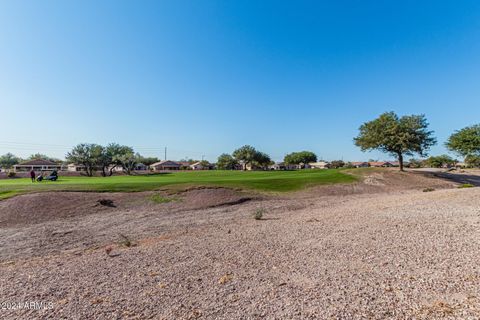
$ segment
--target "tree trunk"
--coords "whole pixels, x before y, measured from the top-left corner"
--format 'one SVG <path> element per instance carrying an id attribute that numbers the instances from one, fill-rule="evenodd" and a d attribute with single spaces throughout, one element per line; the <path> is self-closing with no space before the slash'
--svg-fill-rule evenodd
<path id="1" fill-rule="evenodd" d="M 400 169 L 400 171 L 404 171 L 403 159 L 403 155 L 402 153 L 398 153 L 398 157 Z"/>

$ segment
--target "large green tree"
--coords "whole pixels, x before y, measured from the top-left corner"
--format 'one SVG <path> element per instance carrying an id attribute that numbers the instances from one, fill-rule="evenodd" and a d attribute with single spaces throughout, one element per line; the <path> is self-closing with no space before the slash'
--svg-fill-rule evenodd
<path id="1" fill-rule="evenodd" d="M 259 152 L 257 151 L 254 158 L 253 164 L 264 169 L 269 166 L 272 162 L 272 161 L 269 155 L 263 152 Z"/>
<path id="2" fill-rule="evenodd" d="M 451 157 L 447 155 L 440 155 L 438 156 L 432 156 L 428 158 L 425 162 L 427 166 L 434 168 L 440 168 L 444 166 L 450 166 L 454 165 L 457 161 Z"/>
<path id="3" fill-rule="evenodd" d="M 476 168 L 480 167 L 480 155 L 469 155 L 465 157 L 465 162 L 467 166 L 472 167 L 476 167 Z"/>
<path id="4" fill-rule="evenodd" d="M 83 143 L 76 146 L 66 155 L 66 159 L 71 162 L 76 164 L 80 164 L 84 166 L 87 176 L 93 176 L 94 173 L 99 165 L 104 149 L 101 145 L 87 143 Z"/>
<path id="5" fill-rule="evenodd" d="M 342 160 L 334 160 L 330 162 L 330 168 L 335 169 L 339 168 L 343 168 L 346 165 L 344 161 Z"/>
<path id="6" fill-rule="evenodd" d="M 113 163 L 118 166 L 118 165 L 122 167 L 123 172 L 129 175 L 131 174 L 139 160 L 139 155 L 135 153 L 132 147 L 115 145 L 113 153 Z"/>
<path id="7" fill-rule="evenodd" d="M 289 154 L 287 154 L 284 158 L 284 162 L 287 164 L 307 164 L 311 162 L 316 162 L 317 158 L 316 154 L 310 151 L 301 151 L 299 152 L 293 152 Z"/>
<path id="8" fill-rule="evenodd" d="M 1 156 L 0 157 L 0 168 L 10 169 L 10 168 L 19 163 L 20 163 L 21 159 L 11 153 L 7 153 Z"/>
<path id="9" fill-rule="evenodd" d="M 221 170 L 233 170 L 238 163 L 238 162 L 235 158 L 228 154 L 224 153 L 219 156 L 217 160 L 217 168 Z"/>
<path id="10" fill-rule="evenodd" d="M 243 165 L 243 170 L 247 169 L 248 165 L 254 166 L 265 167 L 272 162 L 270 157 L 266 153 L 258 151 L 253 146 L 246 145 L 239 148 L 233 152 L 233 158 Z"/>
<path id="11" fill-rule="evenodd" d="M 147 166 L 149 166 L 154 163 L 159 162 L 159 159 L 156 157 L 146 157 L 139 155 L 138 160 L 137 158 L 138 163 L 141 163 Z"/>
<path id="12" fill-rule="evenodd" d="M 57 158 L 51 157 L 45 154 L 39 153 L 34 153 L 36 154 L 31 154 L 28 158 L 28 160 L 44 160 L 51 161 L 56 163 L 60 163 L 63 161 Z"/>
<path id="13" fill-rule="evenodd" d="M 249 145 L 245 145 L 233 151 L 233 157 L 243 165 L 243 170 L 246 170 L 248 165 L 253 163 L 258 152 L 255 148 Z"/>
<path id="14" fill-rule="evenodd" d="M 418 154 L 425 157 L 430 147 L 436 144 L 436 140 L 433 136 L 433 132 L 428 130 L 428 123 L 424 115 L 413 115 L 400 117 L 393 112 L 388 112 L 381 115 L 376 119 L 365 123 L 360 127 L 358 136 L 354 140 L 355 144 L 363 151 L 378 150 L 385 152 L 397 157 L 400 164 L 400 170 L 403 171 L 404 155 L 413 156 L 413 154 Z"/>
<path id="15" fill-rule="evenodd" d="M 480 124 L 467 127 L 460 130 L 451 135 L 446 143 L 446 147 L 450 150 L 464 157 L 469 156 L 480 156 Z"/>

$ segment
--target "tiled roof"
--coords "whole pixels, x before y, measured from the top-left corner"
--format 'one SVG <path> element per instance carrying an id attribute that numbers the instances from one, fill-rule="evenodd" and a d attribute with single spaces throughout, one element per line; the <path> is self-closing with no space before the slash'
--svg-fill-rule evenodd
<path id="1" fill-rule="evenodd" d="M 19 165 L 32 166 L 53 166 L 58 165 L 54 162 L 42 159 L 35 159 L 25 162 L 24 162 Z"/>

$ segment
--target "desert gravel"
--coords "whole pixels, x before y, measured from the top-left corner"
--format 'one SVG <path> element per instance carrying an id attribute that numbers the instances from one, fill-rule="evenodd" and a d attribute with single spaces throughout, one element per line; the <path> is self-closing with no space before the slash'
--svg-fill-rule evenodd
<path id="1" fill-rule="evenodd" d="M 297 200 L 282 198 L 255 199 L 240 204 L 183 210 L 175 213 L 149 208 L 135 215 L 137 224 L 148 225 L 132 236 L 132 246 L 122 245 L 106 236 L 100 237 L 102 245 L 87 247 L 79 244 L 59 252 L 49 251 L 34 256 L 25 246 L 3 255 L 0 267 L 0 302 L 32 301 L 53 303 L 52 309 L 0 310 L 0 319 L 329 319 L 480 319 L 480 188 L 437 190 L 433 192 L 406 190 L 399 192 L 301 197 Z M 117 211 L 108 209 L 73 219 L 82 229 L 81 220 L 92 219 L 101 224 L 103 214 L 110 219 L 116 214 L 123 225 L 127 215 L 121 207 Z M 15 240 L 14 232 L 46 227 L 41 224 L 14 226 L 10 225 L 1 228 L 0 239 L 6 243 L 6 235 Z M 262 221 L 251 217 L 257 208 L 264 208 L 266 212 Z M 127 231 L 111 224 L 110 228 Z"/>

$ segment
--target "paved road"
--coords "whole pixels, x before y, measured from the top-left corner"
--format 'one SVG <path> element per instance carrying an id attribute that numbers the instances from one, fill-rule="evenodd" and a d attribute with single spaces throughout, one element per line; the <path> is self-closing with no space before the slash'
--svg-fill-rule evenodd
<path id="1" fill-rule="evenodd" d="M 480 171 L 468 171 L 464 172 L 452 171 L 448 171 L 447 169 L 439 168 L 421 168 L 419 169 L 410 169 L 410 171 L 431 173 L 438 177 L 450 180 L 460 184 L 471 184 L 475 186 L 480 186 Z"/>

